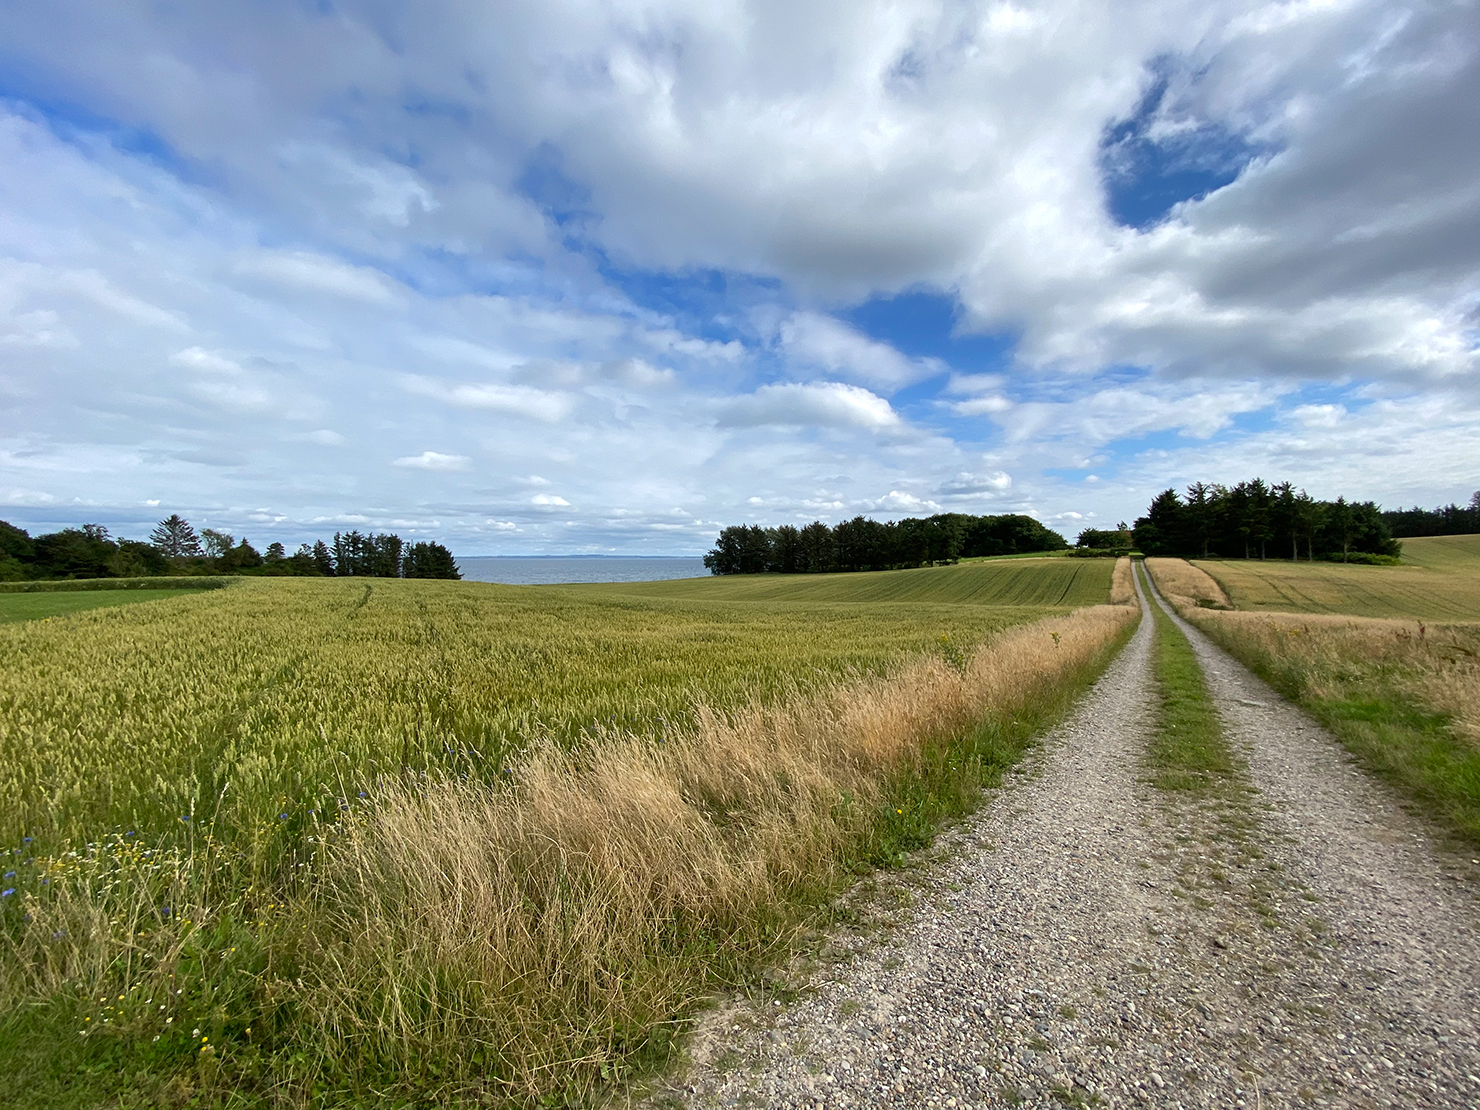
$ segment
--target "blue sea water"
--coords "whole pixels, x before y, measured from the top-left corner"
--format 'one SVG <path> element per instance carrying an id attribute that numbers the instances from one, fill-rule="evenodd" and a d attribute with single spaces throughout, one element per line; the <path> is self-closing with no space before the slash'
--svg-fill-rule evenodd
<path id="1" fill-rule="evenodd" d="M 575 583 L 651 581 L 708 576 L 701 557 L 595 557 L 463 556 L 456 559 L 464 580 L 526 585 Z"/>

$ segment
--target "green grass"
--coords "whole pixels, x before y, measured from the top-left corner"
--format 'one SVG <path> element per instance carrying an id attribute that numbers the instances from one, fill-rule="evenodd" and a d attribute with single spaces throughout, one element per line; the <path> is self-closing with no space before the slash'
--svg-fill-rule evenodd
<path id="1" fill-rule="evenodd" d="M 1153 599 L 1151 605 L 1155 626 L 1154 671 L 1159 697 L 1159 716 L 1146 754 L 1152 780 L 1160 789 L 1208 793 L 1239 769 L 1225 740 L 1215 706 L 1209 695 L 1201 669 L 1188 639 Z"/>
<path id="2" fill-rule="evenodd" d="M 56 618 L 88 610 L 186 596 L 200 591 L 184 589 L 153 589 L 149 590 L 109 590 L 69 592 L 7 593 L 0 594 L 0 623 Z"/>
<path id="3" fill-rule="evenodd" d="M 909 605 L 1075 607 L 1106 602 L 1115 560 L 1078 560 L 1053 557 L 1024 557 L 963 562 L 954 566 L 849 574 L 801 575 L 740 575 L 646 583 L 615 583 L 565 588 L 582 595 L 605 595 L 728 602 L 885 604 L 894 603 Z"/>
<path id="4" fill-rule="evenodd" d="M 1193 564 L 1213 576 L 1240 610 L 1344 614 L 1368 617 L 1480 622 L 1480 536 L 1412 538 L 1403 542 L 1405 565 L 1392 567 L 1260 560 L 1197 560 Z"/>

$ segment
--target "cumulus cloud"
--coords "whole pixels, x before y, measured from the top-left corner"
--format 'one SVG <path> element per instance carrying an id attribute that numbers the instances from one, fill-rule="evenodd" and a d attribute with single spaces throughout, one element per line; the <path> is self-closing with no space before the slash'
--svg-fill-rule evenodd
<path id="1" fill-rule="evenodd" d="M 945 366 L 936 359 L 910 359 L 888 344 L 872 339 L 832 317 L 811 312 L 798 312 L 783 321 L 779 330 L 780 343 L 788 361 L 798 366 L 893 389 L 944 370 Z"/>
<path id="2" fill-rule="evenodd" d="M 840 383 L 780 383 L 763 386 L 755 392 L 726 402 L 719 408 L 719 424 L 726 427 L 773 426 L 807 426 L 862 429 L 872 431 L 891 429 L 900 425 L 900 419 L 887 400 L 861 387 Z"/>
<path id="3" fill-rule="evenodd" d="M 397 467 L 429 471 L 458 471 L 466 469 L 471 462 L 470 458 L 462 455 L 450 454 L 427 450 L 417 455 L 398 458 L 392 464 Z"/>
<path id="4" fill-rule="evenodd" d="M 140 504 L 266 516 L 285 533 L 323 521 L 414 521 L 458 535 L 553 545 L 707 545 L 713 528 L 744 513 L 892 512 L 886 496 L 965 507 L 971 499 L 1062 520 L 1131 517 L 1158 483 L 1297 469 L 1334 492 L 1433 500 L 1468 496 L 1480 398 L 1476 336 L 1480 297 L 1480 65 L 1470 6 L 1384 0 L 1321 4 L 1226 0 L 1118 4 L 911 0 L 800 8 L 771 1 L 439 6 L 412 19 L 349 2 L 327 19 L 299 7 L 198 5 L 170 13 L 82 0 L 62 36 L 50 11 L 16 4 L 0 12 L 10 79 L 0 121 L 0 392 L 10 418 L 0 433 L 0 483 L 26 521 L 119 518 Z M 924 334 L 909 320 L 857 311 L 902 292 L 941 296 L 962 335 Z M 429 468 L 424 443 L 469 444 L 479 467 Z M 976 330 L 1004 338 L 1001 358 L 962 351 Z M 530 503 L 534 471 L 572 502 Z M 518 534 L 485 523 L 489 511 L 521 523 Z"/>

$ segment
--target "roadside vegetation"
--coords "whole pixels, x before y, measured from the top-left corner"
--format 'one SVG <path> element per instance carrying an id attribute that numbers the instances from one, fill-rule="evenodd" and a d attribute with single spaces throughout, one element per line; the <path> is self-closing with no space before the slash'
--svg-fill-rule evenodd
<path id="1" fill-rule="evenodd" d="M 1053 562 L 1074 573 L 1050 590 L 1061 606 L 992 605 L 1022 592 L 1009 577 L 956 601 L 967 567 L 904 573 L 936 576 L 939 601 L 918 580 L 889 600 L 693 599 L 686 583 L 621 591 L 358 579 L 246 581 L 224 590 L 0 628 L 0 748 L 7 778 L 1 817 L 13 863 L 0 904 L 0 1052 L 10 1068 L 0 1103 L 17 1106 L 312 1105 L 579 1102 L 661 1060 L 680 1021 L 712 991 L 747 980 L 855 873 L 928 842 L 940 820 L 961 812 L 1102 669 L 1137 620 L 1129 605 L 1071 609 L 1095 581 L 1104 601 L 1112 570 Z"/>
<path id="2" fill-rule="evenodd" d="M 1480 579 L 1480 537 L 1439 537 L 1405 541 L 1410 556 L 1427 567 L 1321 567 L 1332 581 L 1302 574 L 1310 568 L 1287 565 L 1201 564 L 1222 578 L 1240 611 L 1218 611 L 1221 588 L 1205 571 L 1177 560 L 1146 560 L 1149 570 L 1183 615 L 1326 726 L 1370 769 L 1393 782 L 1425 812 L 1469 843 L 1480 844 L 1480 627 L 1472 608 Z M 1435 612 L 1466 614 L 1469 620 L 1433 621 Z M 1286 611 L 1242 610 L 1242 605 L 1282 605 Z"/>

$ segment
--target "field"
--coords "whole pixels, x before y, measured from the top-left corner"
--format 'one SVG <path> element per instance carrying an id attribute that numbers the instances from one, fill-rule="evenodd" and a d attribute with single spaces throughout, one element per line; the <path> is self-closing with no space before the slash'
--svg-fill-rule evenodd
<path id="1" fill-rule="evenodd" d="M 1199 560 L 1193 563 L 1218 581 L 1235 607 L 1242 610 L 1349 614 L 1357 616 L 1452 621 L 1480 621 L 1480 536 L 1410 538 L 1404 541 L 1404 565 L 1395 567 L 1273 561 Z"/>
<path id="2" fill-rule="evenodd" d="M 1073 607 L 1101 603 L 1106 599 L 1115 560 L 1007 557 L 966 562 L 953 566 L 854 574 L 734 576 L 649 583 L 617 583 L 575 587 L 582 592 L 715 601 L 787 603 L 887 603 L 1045 607 Z"/>
<path id="3" fill-rule="evenodd" d="M 0 638 L 0 782 L 10 802 L 0 814 L 0 838 L 85 839 L 114 828 L 153 836 L 177 834 L 183 817 L 237 833 L 354 795 L 381 774 L 438 768 L 496 776 L 528 740 L 549 733 L 568 742 L 605 726 L 647 732 L 691 722 L 697 702 L 720 708 L 767 700 L 854 673 L 878 674 L 906 656 L 938 648 L 942 635 L 963 652 L 1001 628 L 1044 614 L 1017 601 L 1033 592 L 1024 575 L 943 567 L 923 574 L 827 576 L 826 580 L 691 580 L 618 589 L 506 587 L 471 583 L 263 579 L 145 606 L 13 627 Z M 1047 565 L 1075 572 L 1037 592 L 1076 605 L 1106 599 L 1111 567 L 1082 568 L 1057 561 Z M 86 595 L 20 595 L 17 600 Z M 869 604 L 881 592 L 896 603 Z"/>
<path id="4" fill-rule="evenodd" d="M 146 591 L 132 590 L 111 590 L 66 592 L 56 591 L 29 593 L 0 593 L 0 623 L 42 619 L 68 615 L 81 611 L 184 596 L 196 591 L 159 589 Z"/>
<path id="5" fill-rule="evenodd" d="M 706 992 L 748 976 L 852 871 L 927 841 L 938 819 L 960 810 L 1100 668 L 1134 623 L 1134 609 L 1103 604 L 1111 588 L 1111 561 L 1041 560 L 887 574 L 554 588 L 388 580 L 247 579 L 229 588 L 0 627 L 0 819 L 15 866 L 0 904 L 0 1050 L 13 1077 L 0 1105 L 332 1105 L 383 1096 L 518 1104 L 582 1100 L 664 1050 L 669 1030 Z"/>

